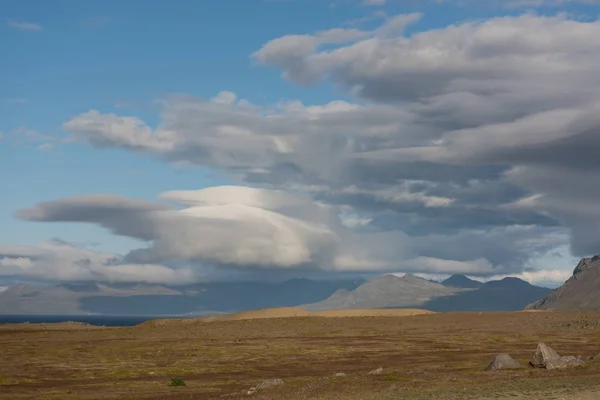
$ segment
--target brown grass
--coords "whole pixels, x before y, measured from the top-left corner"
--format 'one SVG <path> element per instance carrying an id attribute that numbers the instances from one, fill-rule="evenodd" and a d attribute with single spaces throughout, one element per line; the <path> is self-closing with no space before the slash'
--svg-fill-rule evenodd
<path id="1" fill-rule="evenodd" d="M 292 307 L 286 307 L 282 308 L 272 308 L 246 311 L 242 312 L 222 315 L 214 317 L 203 318 L 202 320 L 206 322 L 239 320 L 269 318 L 311 317 L 326 317 L 330 318 L 345 317 L 394 317 L 411 316 L 427 314 L 432 314 L 433 312 L 425 310 L 415 309 L 358 309 L 334 310 L 315 312 L 310 312 L 300 308 Z"/>
<path id="2" fill-rule="evenodd" d="M 74 324 L 0 326 L 0 399 L 179 399 L 248 398 L 243 392 L 265 379 L 282 378 L 285 385 L 252 395 L 257 399 L 344 399 L 355 400 L 438 399 L 483 399 L 526 398 L 570 399 L 599 398 L 600 364 L 592 363 L 585 368 L 563 371 L 536 370 L 525 367 L 517 371 L 484 372 L 483 369 L 496 353 L 507 352 L 525 364 L 534 352 L 538 341 L 544 341 L 560 353 L 586 356 L 600 353 L 600 313 L 457 313 L 422 315 L 404 318 L 378 316 L 337 318 L 302 317 L 290 318 L 265 318 L 207 322 L 202 320 L 159 321 L 128 328 L 103 328 Z M 171 378 L 184 378 L 186 387 L 170 387 Z M 369 376 L 366 372 L 381 366 L 385 369 L 383 375 Z M 347 377 L 333 378 L 335 372 L 345 372 Z"/>

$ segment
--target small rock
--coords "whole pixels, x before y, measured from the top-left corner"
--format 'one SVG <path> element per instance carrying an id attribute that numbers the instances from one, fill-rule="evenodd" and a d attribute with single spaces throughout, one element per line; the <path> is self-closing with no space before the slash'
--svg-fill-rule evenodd
<path id="1" fill-rule="evenodd" d="M 534 355 L 529 362 L 530 366 L 541 368 L 545 368 L 548 361 L 552 360 L 556 360 L 561 359 L 557 352 L 553 350 L 553 349 L 542 342 L 540 342 Z"/>
<path id="2" fill-rule="evenodd" d="M 495 356 L 492 361 L 485 369 L 487 371 L 496 370 L 509 369 L 520 368 L 520 363 L 509 355 L 510 354 L 499 354 Z"/>
<path id="3" fill-rule="evenodd" d="M 368 375 L 381 375 L 383 373 L 383 369 L 381 366 L 380 368 L 373 370 L 369 372 L 368 371 Z"/>
<path id="4" fill-rule="evenodd" d="M 589 357 L 589 360 L 600 360 L 600 352 L 599 354 L 593 355 Z"/>
<path id="5" fill-rule="evenodd" d="M 573 356 L 562 356 L 561 358 L 548 360 L 546 363 L 545 368 L 549 370 L 554 369 L 559 369 L 572 368 L 585 365 L 585 364 L 580 358 Z"/>
<path id="6" fill-rule="evenodd" d="M 256 387 L 257 390 L 270 388 L 272 387 L 279 386 L 284 384 L 283 380 L 279 379 L 270 379 L 264 381 Z"/>
<path id="7" fill-rule="evenodd" d="M 345 377 L 348 375 L 342 372 L 338 372 L 340 373 L 336 373 L 332 376 L 335 377 Z"/>

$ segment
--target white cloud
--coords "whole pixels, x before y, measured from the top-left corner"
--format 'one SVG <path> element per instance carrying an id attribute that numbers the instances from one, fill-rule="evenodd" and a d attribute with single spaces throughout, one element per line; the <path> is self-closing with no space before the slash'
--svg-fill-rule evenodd
<path id="1" fill-rule="evenodd" d="M 524 240 L 532 235 L 531 229 L 498 229 L 490 233 L 482 232 L 466 235 L 411 237 L 400 231 L 355 231 L 352 223 L 340 218 L 338 208 L 280 191 L 236 186 L 224 186 L 192 191 L 173 191 L 163 193 L 160 198 L 184 207 L 178 208 L 115 196 L 92 195 L 45 202 L 19 212 L 18 216 L 26 220 L 46 222 L 86 222 L 99 224 L 117 234 L 148 241 L 148 247 L 135 250 L 117 262 L 108 263 L 105 259 L 92 263 L 101 265 L 104 272 L 115 279 L 148 269 L 157 278 L 162 270 L 167 278 L 173 273 L 163 269 L 174 265 L 183 266 L 197 273 L 206 267 L 217 268 L 239 268 L 287 269 L 304 268 L 328 271 L 350 271 L 359 272 L 396 271 L 442 273 L 458 272 L 482 274 L 508 273 L 515 268 L 507 257 L 506 264 L 486 260 L 492 246 L 499 254 L 504 253 L 504 246 L 514 252 L 525 251 L 531 253 L 547 250 L 557 244 L 553 241 L 542 237 L 535 242 Z M 32 257 L 22 250 L 18 255 L 26 265 Z M 11 265 L 16 268 L 16 256 L 12 256 Z M 65 276 L 53 271 L 48 275 Z M 21 270 L 32 269 L 24 265 L 20 265 Z"/>
<path id="2" fill-rule="evenodd" d="M 39 31 L 43 30 L 43 26 L 39 24 L 35 23 L 22 21 L 11 20 L 9 21 L 8 22 L 8 26 L 15 29 L 25 31 Z"/>
<path id="3" fill-rule="evenodd" d="M 174 269 L 158 265 L 129 264 L 123 263 L 121 255 L 102 253 L 54 240 L 31 246 L 14 246 L 0 245 L 0 276 L 5 275 L 11 276 L 16 275 L 24 277 L 57 281 L 88 280 L 118 282 L 180 283 L 187 282 L 194 278 L 190 269 Z"/>

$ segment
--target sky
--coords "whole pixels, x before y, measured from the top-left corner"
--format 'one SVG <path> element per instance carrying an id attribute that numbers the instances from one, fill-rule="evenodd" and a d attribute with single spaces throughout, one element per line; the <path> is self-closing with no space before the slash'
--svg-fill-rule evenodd
<path id="1" fill-rule="evenodd" d="M 185 283 L 230 277 L 401 272 L 435 276 L 463 273 L 482 280 L 515 275 L 536 284 L 557 285 L 569 277 L 578 259 L 600 253 L 600 162 L 600 83 L 596 77 L 600 66 L 600 0 L 288 0 L 156 1 L 150 2 L 5 0 L 0 25 L 0 140 L 0 287 L 20 279 L 46 282 L 82 280 L 167 283 Z"/>

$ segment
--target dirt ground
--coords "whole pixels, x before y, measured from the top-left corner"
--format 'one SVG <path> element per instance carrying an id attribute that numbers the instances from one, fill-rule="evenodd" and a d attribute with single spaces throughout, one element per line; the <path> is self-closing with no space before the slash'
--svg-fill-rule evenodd
<path id="1" fill-rule="evenodd" d="M 357 317 L 335 318 L 311 317 L 254 319 L 224 321 L 178 320 L 151 322 L 134 327 L 114 328 L 91 327 L 79 324 L 37 325 L 0 325 L 0 399 L 210 399 L 221 398 L 357 400 L 444 399 L 600 399 L 600 361 L 590 361 L 586 367 L 560 371 L 533 369 L 526 366 L 539 341 L 543 341 L 563 355 L 591 356 L 600 353 L 600 313 L 537 313 L 518 312 L 514 313 L 455 313 L 422 315 L 406 317 Z M 521 370 L 492 372 L 482 371 L 496 353 L 508 353 L 525 365 Z M 271 378 L 283 378 L 283 386 L 259 391 L 250 397 L 246 393 L 250 387 Z M 172 378 L 181 378 L 187 384 L 183 387 L 169 387 Z M 366 375 L 369 370 L 383 367 L 382 375 Z M 333 373 L 345 373 L 346 377 L 333 377 Z"/>

